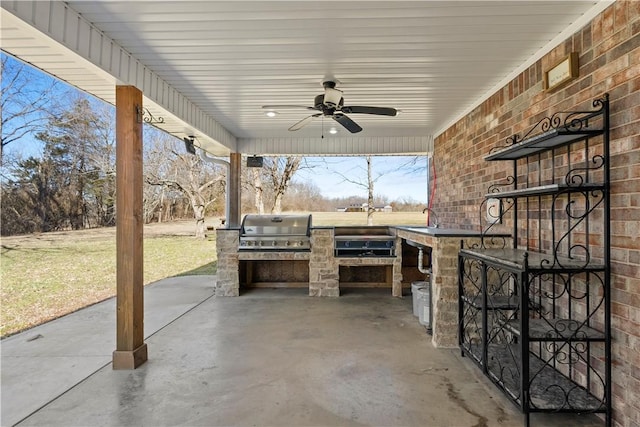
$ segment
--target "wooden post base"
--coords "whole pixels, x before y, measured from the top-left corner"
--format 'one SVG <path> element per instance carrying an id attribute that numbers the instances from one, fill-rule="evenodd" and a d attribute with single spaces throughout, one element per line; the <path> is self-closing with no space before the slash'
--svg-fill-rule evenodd
<path id="1" fill-rule="evenodd" d="M 114 351 L 113 353 L 112 366 L 114 370 L 131 370 L 135 369 L 147 361 L 148 357 L 147 352 L 147 344 L 145 343 L 133 351 Z"/>

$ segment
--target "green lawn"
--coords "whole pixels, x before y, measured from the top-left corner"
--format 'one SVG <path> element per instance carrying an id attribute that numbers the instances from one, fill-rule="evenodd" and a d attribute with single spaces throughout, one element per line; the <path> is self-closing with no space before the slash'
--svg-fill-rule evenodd
<path id="1" fill-rule="evenodd" d="M 0 310 L 1 317 L 0 334 L 5 336 L 71 312 L 115 295 L 116 289 L 116 261 L 115 228 L 110 232 L 87 238 L 87 234 L 95 234 L 90 231 L 68 232 L 62 236 L 57 233 L 17 238 L 3 238 L 0 262 L 2 284 L 1 289 L 2 304 Z M 144 283 L 148 284 L 166 277 L 190 274 L 215 274 L 216 265 L 215 236 L 211 235 L 207 240 L 197 240 L 190 236 L 181 235 L 173 236 L 161 235 L 144 238 Z"/>

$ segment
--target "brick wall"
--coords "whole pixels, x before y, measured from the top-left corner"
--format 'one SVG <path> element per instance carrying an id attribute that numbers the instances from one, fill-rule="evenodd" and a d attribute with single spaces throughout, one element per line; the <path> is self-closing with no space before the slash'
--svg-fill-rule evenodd
<path id="1" fill-rule="evenodd" d="M 482 159 L 494 146 L 505 145 L 506 139 L 516 133 L 523 133 L 540 119 L 560 110 L 590 109 L 593 100 L 609 92 L 611 104 L 611 221 L 613 360 L 613 396 L 614 418 L 617 426 L 631 427 L 640 425 L 640 1 L 617 1 L 590 23 L 529 68 L 457 123 L 435 139 L 434 165 L 437 170 L 437 188 L 433 205 L 443 224 L 478 229 L 480 219 L 480 205 L 489 185 L 506 179 L 512 166 L 507 162 L 486 162 Z M 555 91 L 545 92 L 542 87 L 543 72 L 573 51 L 579 53 L 580 70 L 578 79 Z"/>

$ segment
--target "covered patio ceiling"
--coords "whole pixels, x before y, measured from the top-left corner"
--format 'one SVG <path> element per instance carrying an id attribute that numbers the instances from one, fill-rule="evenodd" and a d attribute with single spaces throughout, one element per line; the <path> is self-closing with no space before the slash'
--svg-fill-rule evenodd
<path id="1" fill-rule="evenodd" d="M 327 155 L 364 154 L 405 154 L 428 153 L 434 148 L 432 139 L 606 7 L 611 1 L 582 0 L 560 1 L 371 1 L 75 1 L 2 1 L 1 49 L 113 104 L 116 85 L 134 85 L 143 91 L 145 105 L 154 116 L 164 117 L 165 123 L 156 125 L 179 137 L 195 135 L 199 144 L 212 154 L 226 156 L 230 153 Z M 312 106 L 314 97 L 323 93 L 322 80 L 337 79 L 347 105 L 394 107 L 402 112 L 395 117 L 354 114 L 350 116 L 365 130 L 353 135 L 330 118 L 319 118 L 299 131 L 291 132 L 287 128 L 313 112 L 302 109 L 278 109 L 276 117 L 268 118 L 261 106 L 279 104 Z M 333 125 L 340 131 L 334 136 L 327 132 Z"/>

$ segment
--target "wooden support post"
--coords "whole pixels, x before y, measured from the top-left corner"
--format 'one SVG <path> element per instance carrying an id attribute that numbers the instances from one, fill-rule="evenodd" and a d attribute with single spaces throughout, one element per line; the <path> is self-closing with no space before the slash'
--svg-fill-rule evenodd
<path id="1" fill-rule="evenodd" d="M 240 227 L 241 203 L 241 175 L 242 157 L 241 153 L 230 153 L 230 177 L 228 178 L 230 181 L 229 214 L 230 218 L 228 218 L 229 223 L 229 227 Z"/>
<path id="2" fill-rule="evenodd" d="M 143 268 L 143 215 L 142 196 L 143 192 L 142 157 L 142 120 L 138 113 L 142 107 L 142 92 L 136 88 L 131 86 L 116 86 L 116 143 L 117 233 L 116 238 L 117 254 L 117 342 L 112 361 L 113 369 L 135 369 L 147 360 L 147 347 L 144 341 Z"/>

